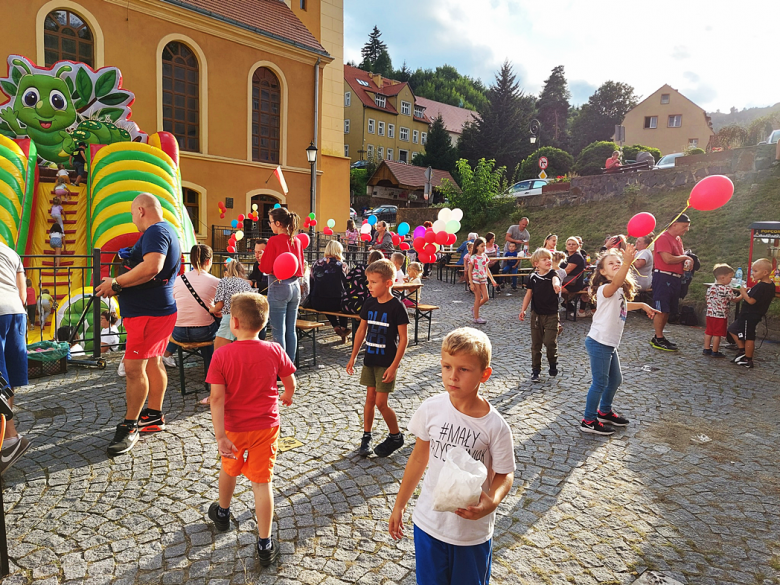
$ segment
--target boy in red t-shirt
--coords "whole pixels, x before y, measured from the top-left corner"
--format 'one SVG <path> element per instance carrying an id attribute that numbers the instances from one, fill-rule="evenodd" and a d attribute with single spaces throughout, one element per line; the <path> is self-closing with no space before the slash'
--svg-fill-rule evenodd
<path id="1" fill-rule="evenodd" d="M 268 317 L 268 303 L 265 296 L 252 292 L 235 294 L 231 299 L 230 330 L 237 340 L 216 350 L 210 365 L 206 381 L 211 384 L 211 415 L 222 463 L 219 479 L 219 502 L 212 503 L 207 514 L 219 531 L 227 531 L 230 525 L 229 508 L 238 475 L 244 475 L 252 482 L 259 536 L 257 547 L 260 564 L 267 567 L 279 557 L 279 545 L 271 536 L 274 507 L 271 483 L 277 450 L 280 422 L 278 401 L 277 376 L 282 380 L 285 390 L 281 397 L 282 403 L 287 406 L 292 404 L 296 383 L 294 375 L 295 367 L 280 345 L 258 340 L 258 334 L 265 327 Z"/>

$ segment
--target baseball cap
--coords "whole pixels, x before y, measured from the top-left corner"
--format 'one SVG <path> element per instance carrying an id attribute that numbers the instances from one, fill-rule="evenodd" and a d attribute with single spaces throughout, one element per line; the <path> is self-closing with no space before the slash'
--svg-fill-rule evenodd
<path id="1" fill-rule="evenodd" d="M 684 213 L 683 213 L 673 222 L 676 223 L 691 223 L 690 219 L 688 215 Z"/>

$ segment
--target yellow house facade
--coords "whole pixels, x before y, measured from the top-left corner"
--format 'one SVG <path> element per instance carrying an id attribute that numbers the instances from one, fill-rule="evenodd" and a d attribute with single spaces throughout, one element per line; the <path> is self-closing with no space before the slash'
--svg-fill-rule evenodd
<path id="1" fill-rule="evenodd" d="M 689 148 L 706 148 L 713 133 L 710 118 L 705 111 L 678 91 L 666 84 L 645 99 L 626 114 L 622 124 L 625 128 L 625 143 L 644 145 L 660 149 L 663 155 L 682 152 Z"/>
<path id="2" fill-rule="evenodd" d="M 372 159 L 376 161 L 387 160 L 410 164 L 414 155 L 425 150 L 429 123 L 424 107 L 419 104 L 409 84 L 399 82 L 346 65 L 344 69 L 343 86 L 343 102 L 344 120 L 343 125 L 344 155 L 355 161 Z"/>
<path id="3" fill-rule="evenodd" d="M 278 202 L 303 216 L 314 210 L 318 217 L 334 218 L 342 230 L 349 216 L 349 161 L 343 151 L 343 0 L 242 0 L 170 2 L 165 0 L 25 0 L 7 8 L 13 16 L 0 21 L 0 60 L 11 54 L 24 55 L 41 67 L 63 60 L 82 61 L 94 69 L 112 65 L 122 72 L 122 86 L 135 94 L 131 119 L 147 134 L 165 130 L 174 134 L 179 142 L 184 198 L 199 240 L 210 242 L 212 225 L 223 226 L 258 203 L 261 214 Z M 316 209 L 311 208 L 311 168 L 305 151 L 312 142 L 317 146 Z M 272 173 L 280 165 L 290 191 L 285 194 Z M 222 220 L 218 206 L 220 201 L 233 204 Z M 0 106 L 8 100 L 0 93 Z"/>

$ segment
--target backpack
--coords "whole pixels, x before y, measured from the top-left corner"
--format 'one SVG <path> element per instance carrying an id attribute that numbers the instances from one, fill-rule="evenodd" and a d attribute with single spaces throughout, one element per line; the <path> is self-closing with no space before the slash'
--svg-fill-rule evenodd
<path id="1" fill-rule="evenodd" d="M 698 326 L 698 320 L 695 311 L 694 307 L 684 305 L 680 307 L 679 320 L 679 325 L 692 326 Z"/>
<path id="2" fill-rule="evenodd" d="M 350 270 L 346 277 L 346 281 L 345 292 L 341 300 L 341 309 L 343 313 L 359 314 L 365 301 L 370 294 L 367 279 L 365 272 L 366 266 L 358 264 Z"/>

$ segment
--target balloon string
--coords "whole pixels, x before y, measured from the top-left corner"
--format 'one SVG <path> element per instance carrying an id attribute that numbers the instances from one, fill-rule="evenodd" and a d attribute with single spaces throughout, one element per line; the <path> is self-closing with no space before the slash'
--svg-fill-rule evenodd
<path id="1" fill-rule="evenodd" d="M 675 223 L 690 207 L 690 202 L 688 202 L 685 208 L 662 230 L 655 237 L 650 243 L 647 247 L 651 248 L 659 237 Z M 636 260 L 636 257 L 632 262 L 631 267 Z"/>

